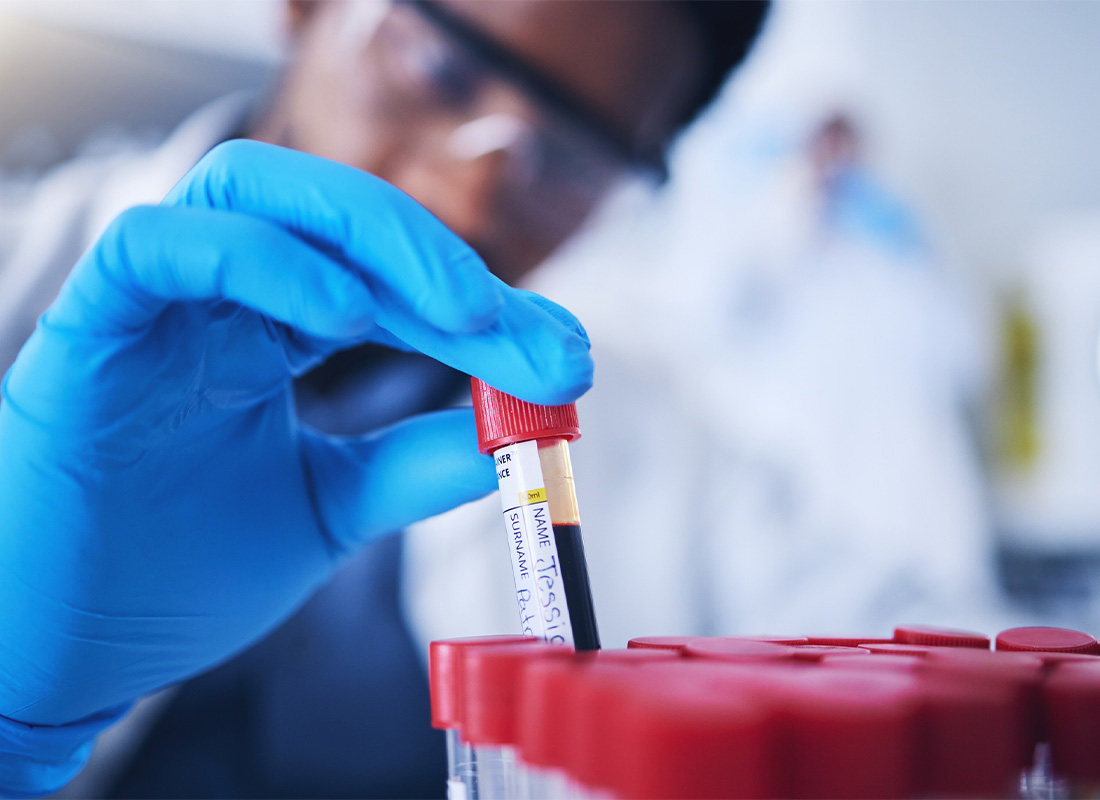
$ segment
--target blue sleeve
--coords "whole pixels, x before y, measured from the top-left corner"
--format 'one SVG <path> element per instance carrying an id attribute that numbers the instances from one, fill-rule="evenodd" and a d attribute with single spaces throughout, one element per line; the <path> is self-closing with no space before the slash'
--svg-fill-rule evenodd
<path id="1" fill-rule="evenodd" d="M 78 722 L 57 726 L 30 725 L 0 716 L 0 797 L 9 798 L 37 797 L 55 792 L 69 782 L 86 765 L 96 736 L 127 713 L 131 706 L 127 705 L 95 715 Z"/>

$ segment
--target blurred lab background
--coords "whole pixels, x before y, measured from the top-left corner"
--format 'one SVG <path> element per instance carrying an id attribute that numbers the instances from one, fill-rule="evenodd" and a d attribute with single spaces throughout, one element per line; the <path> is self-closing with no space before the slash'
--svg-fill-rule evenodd
<path id="1" fill-rule="evenodd" d="M 584 320 L 586 304 L 619 308 L 591 330 L 595 341 L 625 339 L 658 355 L 667 342 L 636 319 L 653 314 L 698 336 L 694 407 L 712 419 L 728 413 L 731 437 L 806 444 L 811 461 L 876 435 L 876 408 L 914 383 L 958 415 L 916 426 L 893 450 L 911 473 L 871 474 L 856 460 L 829 477 L 885 513 L 909 513 L 889 504 L 890 480 L 928 481 L 919 523 L 933 530 L 960 503 L 977 502 L 963 514 L 987 533 L 997 582 L 1014 618 L 1100 630 L 1100 382 L 1096 372 L 1100 324 L 1100 4 L 1070 2 L 779 2 L 758 50 L 700 124 L 684 137 L 674 152 L 672 180 L 659 206 L 624 192 L 556 261 L 539 287 L 554 296 L 556 275 L 588 270 L 586 292 L 562 297 Z M 274 0 L 0 0 L 0 220 L 16 221 L 26 191 L 53 166 L 75 156 L 159 141 L 198 106 L 234 90 L 265 91 L 283 59 L 282 5 Z M 766 502 L 783 507 L 799 489 L 769 478 L 774 465 L 752 458 L 726 468 L 738 484 L 766 483 Z M 861 316 L 886 319 L 897 335 L 880 339 L 859 334 Z M 813 268 L 812 300 L 793 288 Z M 787 314 L 802 321 L 774 333 Z M 823 354 L 839 351 L 850 356 L 835 363 Z M 0 259 L 10 242 L 0 227 Z M 882 379 L 850 379 L 845 369 Z M 666 305 L 653 311 L 654 286 Z M 818 438 L 824 418 L 835 430 Z"/>

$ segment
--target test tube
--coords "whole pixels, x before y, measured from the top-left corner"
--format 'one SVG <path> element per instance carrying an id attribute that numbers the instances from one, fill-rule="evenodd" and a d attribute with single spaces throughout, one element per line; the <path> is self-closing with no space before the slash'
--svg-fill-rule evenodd
<path id="1" fill-rule="evenodd" d="M 466 652 L 464 662 L 465 706 L 463 720 L 463 737 L 473 748 L 478 770 L 478 791 L 475 800 L 514 800 L 519 796 L 521 779 L 516 755 L 521 684 L 524 670 L 534 661 L 548 659 L 569 659 L 574 656 L 567 649 L 539 643 L 533 646 L 507 645 L 472 649 Z"/>
<path id="2" fill-rule="evenodd" d="M 995 648 L 998 653 L 1022 652 L 1039 657 L 1044 663 L 1044 671 L 1052 670 L 1063 660 L 1087 659 L 1100 653 L 1100 645 L 1095 638 L 1084 632 L 1055 627 L 1036 626 L 1012 628 L 999 633 L 995 640 Z M 1021 781 L 1021 793 L 1024 797 L 1035 798 L 1052 796 L 1067 791 L 1053 769 L 1051 748 L 1049 741 L 1041 741 L 1036 745 L 1033 765 Z"/>
<path id="3" fill-rule="evenodd" d="M 477 766 L 474 750 L 462 735 L 466 686 L 464 665 L 467 651 L 472 649 L 498 647 L 503 645 L 532 644 L 536 642 L 535 638 L 512 635 L 493 635 L 431 642 L 429 654 L 429 678 L 432 727 L 444 731 L 447 751 L 447 800 L 471 800 L 479 796 Z"/>
<path id="4" fill-rule="evenodd" d="M 566 644 L 578 651 L 597 650 L 600 644 L 582 539 L 568 443 L 581 437 L 575 405 L 543 406 L 528 403 L 501 392 L 474 378 L 472 388 L 480 451 L 494 456 L 510 553 L 522 632 L 556 644 Z"/>

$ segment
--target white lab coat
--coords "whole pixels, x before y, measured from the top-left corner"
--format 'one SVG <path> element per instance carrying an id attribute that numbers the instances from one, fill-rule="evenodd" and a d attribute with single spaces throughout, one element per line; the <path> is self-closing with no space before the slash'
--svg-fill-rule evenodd
<path id="1" fill-rule="evenodd" d="M 209 104 L 191 116 L 159 147 L 151 148 L 121 139 L 106 152 L 75 158 L 52 170 L 32 188 L 20 192 L 8 202 L 7 225 L 0 224 L 0 371 L 6 371 L 36 324 L 37 318 L 49 306 L 80 255 L 121 211 L 135 205 L 158 203 L 168 191 L 208 150 L 237 130 L 247 115 L 251 99 L 244 94 L 233 94 Z"/>

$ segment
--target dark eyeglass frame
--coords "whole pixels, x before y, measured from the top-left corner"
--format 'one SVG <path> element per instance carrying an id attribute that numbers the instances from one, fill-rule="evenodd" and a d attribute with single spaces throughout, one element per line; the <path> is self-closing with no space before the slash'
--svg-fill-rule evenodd
<path id="1" fill-rule="evenodd" d="M 581 100 L 535 68 L 434 0 L 395 0 L 400 4 L 414 9 L 432 24 L 475 54 L 484 64 L 558 116 L 583 131 L 626 165 L 660 182 L 664 182 L 669 174 L 664 152 L 660 147 L 644 148 L 635 144 Z"/>

